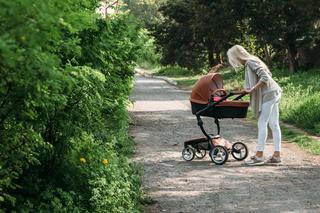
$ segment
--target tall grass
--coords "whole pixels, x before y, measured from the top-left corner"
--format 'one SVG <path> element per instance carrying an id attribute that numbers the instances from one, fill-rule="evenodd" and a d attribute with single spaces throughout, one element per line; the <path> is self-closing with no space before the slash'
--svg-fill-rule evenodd
<path id="1" fill-rule="evenodd" d="M 320 134 L 320 72 L 315 70 L 315 71 L 304 72 L 300 72 L 292 75 L 278 75 L 276 80 L 277 80 L 283 89 L 283 98 L 281 102 L 281 118 L 282 120 L 295 125 L 302 128 L 311 133 Z"/>

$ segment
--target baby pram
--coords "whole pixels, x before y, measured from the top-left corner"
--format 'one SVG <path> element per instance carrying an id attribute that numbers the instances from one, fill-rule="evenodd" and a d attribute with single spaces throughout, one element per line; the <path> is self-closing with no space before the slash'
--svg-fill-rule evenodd
<path id="1" fill-rule="evenodd" d="M 229 152 L 237 160 L 244 160 L 248 154 L 248 150 L 245 144 L 241 142 L 237 142 L 229 146 L 219 144 L 214 142 L 221 140 L 225 140 L 220 137 L 220 130 L 219 119 L 226 118 L 246 118 L 247 112 L 249 106 L 249 102 L 243 101 L 240 99 L 246 94 L 241 94 L 234 92 L 226 92 L 223 88 L 223 80 L 221 74 L 208 74 L 199 79 L 197 83 L 193 87 L 190 99 L 191 103 L 192 112 L 196 117 L 200 128 L 205 137 L 197 138 L 184 142 L 184 148 L 182 152 L 182 156 L 186 161 L 190 161 L 194 159 L 194 157 L 200 159 L 204 158 L 206 154 L 206 150 L 210 150 L 209 154 L 211 159 L 215 164 L 220 165 L 224 164 L 228 160 Z M 210 134 L 205 131 L 201 117 L 202 116 L 214 118 L 217 129 L 217 134 Z M 231 100 L 227 99 L 233 96 L 237 96 Z"/>

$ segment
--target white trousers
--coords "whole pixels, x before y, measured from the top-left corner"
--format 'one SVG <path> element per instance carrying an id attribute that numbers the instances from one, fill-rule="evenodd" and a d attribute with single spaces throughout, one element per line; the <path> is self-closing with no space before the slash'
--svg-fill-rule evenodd
<path id="1" fill-rule="evenodd" d="M 281 132 L 279 122 L 279 102 L 281 97 L 281 93 L 279 93 L 276 98 L 267 102 L 262 104 L 262 107 L 258 121 L 258 143 L 256 149 L 256 151 L 264 151 L 264 149 L 268 134 L 268 127 L 267 129 L 268 123 L 272 132 L 274 145 L 274 151 L 281 151 Z"/>

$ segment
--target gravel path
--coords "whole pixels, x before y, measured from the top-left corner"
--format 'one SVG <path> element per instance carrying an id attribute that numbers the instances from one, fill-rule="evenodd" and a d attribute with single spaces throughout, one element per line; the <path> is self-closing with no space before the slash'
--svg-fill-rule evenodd
<path id="1" fill-rule="evenodd" d="M 162 80 L 137 76 L 134 91 L 130 99 L 135 103 L 130 109 L 134 125 L 130 130 L 136 141 L 136 152 L 134 160 L 143 164 L 145 172 L 143 178 L 143 184 L 146 195 L 154 199 L 157 203 L 145 207 L 145 212 L 193 213 L 224 212 L 320 212 L 320 162 L 319 158 L 301 151 L 295 144 L 283 143 L 283 157 L 284 163 L 280 166 L 266 166 L 248 167 L 232 159 L 222 166 L 215 166 L 207 155 L 203 160 L 195 160 L 191 162 L 185 162 L 181 157 L 181 151 L 183 147 L 183 142 L 192 138 L 202 136 L 201 132 L 197 125 L 195 117 L 191 114 L 189 100 L 189 92 L 181 90 L 168 84 Z M 239 119 L 223 119 L 221 123 L 221 136 L 233 142 L 239 140 L 245 142 L 251 151 L 254 151 L 257 131 L 256 127 L 247 121 Z M 208 127 L 215 128 L 213 119 L 204 119 L 204 124 Z M 272 154 L 272 140 L 268 140 L 266 155 Z"/>

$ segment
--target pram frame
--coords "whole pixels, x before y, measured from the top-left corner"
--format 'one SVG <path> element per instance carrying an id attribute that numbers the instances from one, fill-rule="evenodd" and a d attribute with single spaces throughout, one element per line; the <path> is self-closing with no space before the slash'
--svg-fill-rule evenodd
<path id="1" fill-rule="evenodd" d="M 205 137 L 196 138 L 184 142 L 184 148 L 182 151 L 182 156 L 185 161 L 192 161 L 195 157 L 198 159 L 203 159 L 206 155 L 206 150 L 210 150 L 209 155 L 213 163 L 217 165 L 222 165 L 228 160 L 229 152 L 236 160 L 240 161 L 246 158 L 248 154 L 248 150 L 245 144 L 241 142 L 232 143 L 232 147 L 230 147 L 230 143 L 224 139 L 220 137 L 220 126 L 219 119 L 230 118 L 246 118 L 249 103 L 244 101 L 237 101 L 247 94 L 240 92 L 231 92 L 227 93 L 223 86 L 223 80 L 221 75 L 216 73 L 217 74 L 209 74 L 201 77 L 193 87 L 190 97 L 192 114 L 196 115 L 197 123 Z M 213 118 L 217 127 L 217 134 L 209 134 L 204 127 L 203 122 L 201 117 L 209 117 Z M 232 100 L 226 100 L 235 95 L 239 95 Z M 218 98 L 214 97 L 218 95 Z"/>
<path id="2" fill-rule="evenodd" d="M 215 95 L 211 95 L 211 97 L 208 106 L 203 109 L 199 111 L 195 114 L 197 119 L 197 124 L 200 128 L 202 132 L 206 137 L 207 138 L 199 138 L 187 141 L 184 144 L 184 148 L 185 148 L 191 145 L 192 146 L 196 145 L 196 144 L 205 142 L 206 141 L 211 142 L 214 136 L 215 137 L 217 135 L 220 135 L 220 123 L 218 118 L 215 118 L 215 123 L 217 127 L 217 133 L 216 135 L 212 134 L 207 133 L 207 132 L 204 128 L 202 119 L 201 118 L 201 114 L 205 112 L 213 107 L 218 104 L 235 95 L 239 94 L 240 93 L 230 92 L 225 96 L 220 99 L 220 100 L 215 102 L 213 96 Z M 240 94 L 240 95 L 233 99 L 233 101 L 239 100 L 247 94 Z M 212 143 L 209 143 L 209 149 L 210 151 L 213 147 Z"/>

